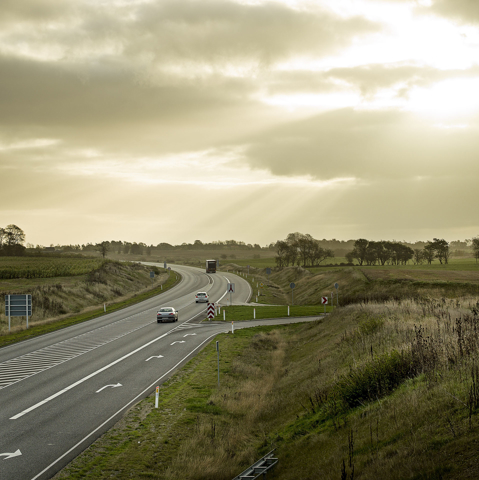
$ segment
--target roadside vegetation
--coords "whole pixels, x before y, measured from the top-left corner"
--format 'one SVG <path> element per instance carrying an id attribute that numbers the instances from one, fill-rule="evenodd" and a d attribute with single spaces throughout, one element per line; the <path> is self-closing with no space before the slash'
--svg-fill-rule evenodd
<path id="1" fill-rule="evenodd" d="M 319 298 L 339 282 L 339 306 L 324 318 L 308 323 L 237 330 L 217 337 L 220 345 L 220 385 L 217 384 L 216 351 L 213 342 L 160 388 L 160 408 L 155 410 L 153 396 L 137 404 L 120 422 L 59 474 L 57 478 L 133 478 L 229 480 L 274 447 L 279 460 L 272 479 L 416 479 L 443 480 L 479 477 L 479 468 L 476 461 L 479 436 L 479 273 L 472 258 L 458 266 L 453 258 L 439 270 L 435 265 L 326 268 L 311 271 L 296 267 L 275 270 L 268 276 L 263 269 L 250 268 L 248 279 L 263 279 L 266 285 L 287 300 L 290 281 L 296 282 L 295 298 L 320 312 Z M 284 316 L 286 302 L 277 307 L 257 306 L 257 315 Z M 251 317 L 251 307 L 225 307 L 238 319 Z M 225 268 L 246 274 L 247 268 L 234 263 Z"/>
<path id="2" fill-rule="evenodd" d="M 0 257 L 0 346 L 67 326 L 102 315 L 105 309 L 110 312 L 138 302 L 167 290 L 177 283 L 177 275 L 173 272 L 159 268 L 139 264 L 87 258 L 48 258 L 36 257 L 28 258 L 27 264 L 24 257 Z M 8 319 L 5 314 L 5 296 L 9 294 L 32 294 L 33 315 L 29 318 L 29 329 L 26 331 L 26 319 L 22 317 L 11 317 L 11 329 L 9 334 Z M 154 282 L 150 277 L 150 271 L 156 272 Z M 1 277 L 2 272 L 8 272 L 7 279 Z M 66 276 L 53 276 L 54 272 L 62 274 Z"/>

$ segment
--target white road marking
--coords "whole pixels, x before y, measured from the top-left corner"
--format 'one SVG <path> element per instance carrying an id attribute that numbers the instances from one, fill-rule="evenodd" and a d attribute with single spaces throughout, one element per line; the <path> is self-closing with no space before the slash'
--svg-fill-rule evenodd
<path id="1" fill-rule="evenodd" d="M 185 356 L 173 367 L 157 379 L 133 399 L 126 404 L 99 426 L 88 434 L 75 445 L 49 465 L 34 477 L 30 480 L 35 480 L 39 478 L 53 466 L 76 449 L 86 440 L 100 430 L 125 409 L 142 397 L 143 397 L 145 393 L 152 389 L 165 377 L 176 369 L 185 360 L 212 338 L 222 332 L 216 332 L 210 336 L 192 350 Z"/>
<path id="2" fill-rule="evenodd" d="M 11 420 L 15 420 L 45 404 L 57 397 L 86 381 L 120 362 L 134 354 L 138 352 L 168 335 L 168 332 L 153 340 L 120 358 L 85 377 L 72 384 L 38 403 L 30 407 L 10 418 Z"/>
<path id="3" fill-rule="evenodd" d="M 0 456 L 5 456 L 4 460 L 8 460 L 7 459 L 22 455 L 21 451 L 18 448 L 17 451 L 13 453 L 1 453 Z"/>
<path id="4" fill-rule="evenodd" d="M 177 343 L 185 343 L 185 341 L 176 341 L 174 342 L 170 345 L 173 345 Z"/>
<path id="5" fill-rule="evenodd" d="M 114 385 L 107 385 L 103 387 L 96 391 L 96 393 L 98 393 L 105 389 L 109 387 L 115 388 L 120 387 L 123 385 L 119 383 L 118 383 Z"/>
<path id="6" fill-rule="evenodd" d="M 193 334 L 188 334 L 184 335 L 184 337 L 196 335 L 196 333 L 191 333 Z"/>
<path id="7" fill-rule="evenodd" d="M 159 356 L 153 356 L 148 358 L 146 361 L 148 361 L 153 358 L 163 358 L 163 356 L 161 355 L 157 355 Z"/>

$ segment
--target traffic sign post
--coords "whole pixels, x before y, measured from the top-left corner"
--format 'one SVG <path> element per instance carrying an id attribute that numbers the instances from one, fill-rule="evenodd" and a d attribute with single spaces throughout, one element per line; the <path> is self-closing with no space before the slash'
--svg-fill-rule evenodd
<path id="1" fill-rule="evenodd" d="M 326 313 L 326 306 L 328 302 L 328 298 L 327 296 L 323 296 L 322 299 L 322 303 L 324 306 L 324 313 Z"/>
<path id="2" fill-rule="evenodd" d="M 232 304 L 232 293 L 236 292 L 235 291 L 235 284 L 233 283 L 228 283 L 227 286 L 227 293 L 230 293 L 230 307 Z"/>
<path id="3" fill-rule="evenodd" d="M 29 324 L 29 318 L 32 314 L 32 296 L 28 294 L 26 295 L 5 295 L 5 314 L 8 318 L 9 333 L 11 328 L 11 316 L 26 316 L 26 326 L 28 330 Z"/>

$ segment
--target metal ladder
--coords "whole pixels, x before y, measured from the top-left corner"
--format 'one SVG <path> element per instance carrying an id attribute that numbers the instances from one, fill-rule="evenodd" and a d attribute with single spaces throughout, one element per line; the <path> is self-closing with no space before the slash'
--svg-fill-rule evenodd
<path id="1" fill-rule="evenodd" d="M 278 462 L 278 458 L 274 458 L 273 452 L 276 450 L 274 449 L 259 460 L 249 467 L 239 475 L 232 480 L 253 480 L 257 479 L 262 475 L 265 477 L 268 471 L 272 469 Z"/>

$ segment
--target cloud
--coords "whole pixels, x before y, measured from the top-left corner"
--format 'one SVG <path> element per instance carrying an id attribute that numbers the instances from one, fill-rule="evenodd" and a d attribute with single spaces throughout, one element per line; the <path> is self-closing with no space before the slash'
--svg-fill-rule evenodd
<path id="1" fill-rule="evenodd" d="M 466 24 L 474 24 L 479 22 L 479 5 L 477 2 L 469 0 L 434 0 L 430 8 L 432 12 L 439 14 L 445 17 L 454 19 Z"/>
<path id="2" fill-rule="evenodd" d="M 440 177 L 449 175 L 453 166 L 468 175 L 479 175 L 479 166 L 475 159 L 477 120 L 474 128 L 452 130 L 448 133 L 429 120 L 419 118 L 409 113 L 391 110 L 377 111 L 342 109 L 278 127 L 251 140 L 246 156 L 252 168 L 266 168 L 276 175 L 310 175 L 321 180 L 337 178 L 355 178 L 366 181 L 389 178 Z"/>

